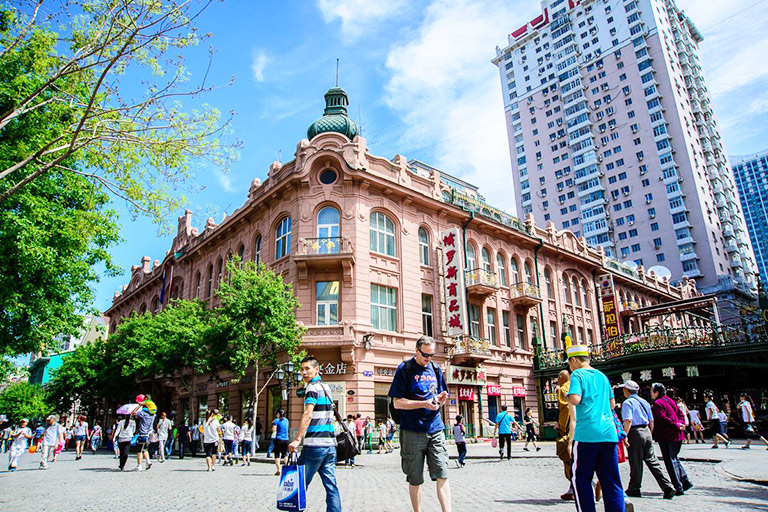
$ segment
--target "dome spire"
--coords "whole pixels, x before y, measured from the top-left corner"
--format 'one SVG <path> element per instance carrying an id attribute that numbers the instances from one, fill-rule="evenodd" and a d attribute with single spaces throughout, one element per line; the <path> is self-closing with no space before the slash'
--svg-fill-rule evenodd
<path id="1" fill-rule="evenodd" d="M 323 117 L 311 124 L 307 131 L 307 136 L 309 140 L 322 133 L 331 132 L 341 133 L 351 140 L 360 133 L 357 124 L 348 116 L 347 109 L 349 102 L 347 94 L 342 88 L 338 86 L 338 71 L 339 59 L 337 59 L 336 78 L 336 85 L 328 90 L 324 95 L 326 104 Z"/>

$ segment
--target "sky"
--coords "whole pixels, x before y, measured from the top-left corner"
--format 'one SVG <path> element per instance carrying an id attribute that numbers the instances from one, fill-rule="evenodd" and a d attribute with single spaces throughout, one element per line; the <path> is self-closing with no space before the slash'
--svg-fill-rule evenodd
<path id="1" fill-rule="evenodd" d="M 490 204 L 515 214 L 514 198 L 500 79 L 497 68 L 491 62 L 497 46 L 506 46 L 508 34 L 540 13 L 540 3 L 534 0 L 287 0 L 280 2 L 229 0 L 211 5 L 197 23 L 201 31 L 212 33 L 213 60 L 207 80 L 223 86 L 207 95 L 205 101 L 223 112 L 234 111 L 232 126 L 242 145 L 239 161 L 228 171 L 207 167 L 195 179 L 202 191 L 188 196 L 188 208 L 194 211 L 193 225 L 202 230 L 209 214 L 218 222 L 245 202 L 252 179 L 264 179 L 273 160 L 290 161 L 308 126 L 323 114 L 325 90 L 334 85 L 337 57 L 340 61 L 339 83 L 350 96 L 349 114 L 359 123 L 371 153 L 392 159 L 396 154 L 418 159 L 479 186 Z M 704 35 L 699 54 L 729 155 L 752 154 L 768 147 L 768 34 L 763 24 L 768 17 L 768 0 L 676 0 Z M 158 227 L 145 218 L 132 219 L 118 200 L 114 206 L 121 212 L 122 242 L 112 250 L 115 262 L 125 271 L 118 277 L 104 277 L 95 285 L 95 307 L 104 312 L 111 304 L 114 293 L 129 281 L 131 265 L 140 265 L 141 256 L 162 260 L 171 246 L 172 235 L 158 235 Z M 207 71 L 209 47 L 198 47 L 188 52 L 187 66 L 194 80 Z M 168 215 L 173 226 L 181 211 Z"/>

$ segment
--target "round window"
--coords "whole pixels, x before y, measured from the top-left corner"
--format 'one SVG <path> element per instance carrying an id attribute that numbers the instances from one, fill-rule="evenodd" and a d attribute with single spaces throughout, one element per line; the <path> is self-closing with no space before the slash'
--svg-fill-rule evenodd
<path id="1" fill-rule="evenodd" d="M 331 169 L 326 169 L 321 173 L 319 178 L 321 183 L 326 184 L 331 184 L 335 182 L 337 178 L 337 172 Z"/>

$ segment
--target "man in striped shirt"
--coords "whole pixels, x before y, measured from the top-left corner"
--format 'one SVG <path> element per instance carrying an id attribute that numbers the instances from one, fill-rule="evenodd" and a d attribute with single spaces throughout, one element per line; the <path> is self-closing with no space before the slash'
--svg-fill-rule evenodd
<path id="1" fill-rule="evenodd" d="M 333 407 L 330 390 L 327 385 L 323 383 L 319 375 L 319 363 L 313 356 L 307 356 L 301 362 L 301 375 L 306 384 L 305 393 L 304 410 L 296 437 L 289 445 L 289 453 L 296 451 L 303 438 L 303 446 L 299 459 L 299 464 L 305 466 L 305 483 L 309 486 L 315 474 L 319 473 L 326 491 L 326 512 L 341 512 L 341 502 L 336 480 L 336 442 L 333 425 L 334 417 Z"/>

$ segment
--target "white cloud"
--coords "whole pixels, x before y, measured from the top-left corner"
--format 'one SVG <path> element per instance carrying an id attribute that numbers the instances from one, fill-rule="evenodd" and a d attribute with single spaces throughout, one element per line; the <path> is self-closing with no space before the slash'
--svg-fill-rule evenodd
<path id="1" fill-rule="evenodd" d="M 382 21 L 403 10 L 407 4 L 406 0 L 388 0 L 384 1 L 370 0 L 317 0 L 317 5 L 321 12 L 325 21 L 329 23 L 339 19 L 341 23 L 342 33 L 348 39 L 354 40 L 362 35 L 376 23 Z"/>
<path id="2" fill-rule="evenodd" d="M 508 33 L 539 14 L 539 5 L 529 2 L 503 2 L 488 0 L 436 0 L 427 9 L 424 23 L 411 39 L 396 45 L 389 52 L 386 65 L 392 75 L 386 87 L 386 103 L 400 115 L 407 127 L 400 142 L 402 148 L 415 150 L 408 157 L 422 158 L 444 171 L 461 177 L 478 186 L 491 204 L 515 212 L 515 205 L 512 176 L 498 69 L 490 62 L 496 45 L 504 45 Z M 417 149 L 431 146 L 432 159 Z"/>
<path id="3" fill-rule="evenodd" d="M 220 172 L 216 172 L 216 176 L 219 183 L 223 189 L 227 192 L 231 193 L 235 191 L 231 181 L 231 175 Z"/>
<path id="4" fill-rule="evenodd" d="M 263 50 L 257 51 L 254 50 L 253 55 L 252 63 L 252 67 L 253 77 L 256 82 L 260 82 L 264 81 L 264 70 L 266 66 L 269 62 L 269 58 Z"/>

